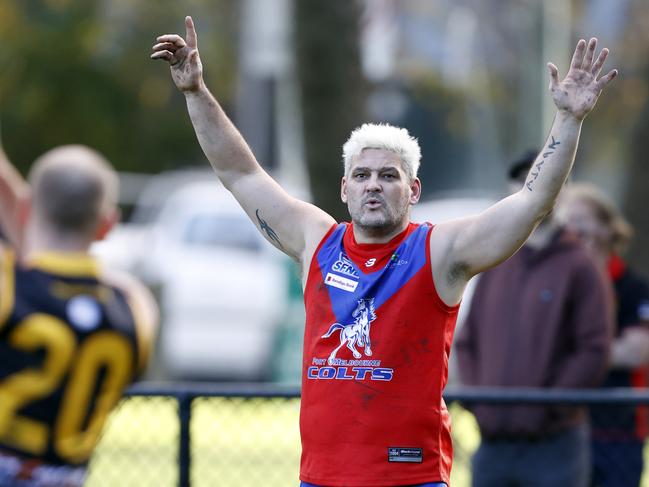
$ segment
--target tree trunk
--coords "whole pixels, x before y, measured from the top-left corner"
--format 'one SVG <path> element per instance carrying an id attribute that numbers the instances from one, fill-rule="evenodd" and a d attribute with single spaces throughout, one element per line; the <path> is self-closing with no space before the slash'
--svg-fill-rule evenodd
<path id="1" fill-rule="evenodd" d="M 346 209 L 340 200 L 340 179 L 343 175 L 342 146 L 347 139 L 351 130 L 361 124 L 365 118 L 365 83 L 361 71 L 359 55 L 359 29 L 360 7 L 357 1 L 296 0 L 296 42 L 298 70 L 301 92 L 307 164 L 309 172 L 314 203 L 339 220 L 348 218 Z"/>
<path id="2" fill-rule="evenodd" d="M 649 138 L 649 109 L 645 106 L 644 113 L 638 120 L 636 131 L 632 140 L 633 148 L 631 152 L 632 160 L 629 168 L 628 183 L 624 207 L 624 212 L 630 222 L 634 225 L 635 233 L 629 252 L 629 260 L 640 273 L 649 279 L 649 251 L 649 219 L 647 209 L 649 201 L 647 197 L 647 185 L 649 181 L 649 166 L 647 154 L 647 142 Z M 649 72 L 645 78 L 649 78 Z"/>

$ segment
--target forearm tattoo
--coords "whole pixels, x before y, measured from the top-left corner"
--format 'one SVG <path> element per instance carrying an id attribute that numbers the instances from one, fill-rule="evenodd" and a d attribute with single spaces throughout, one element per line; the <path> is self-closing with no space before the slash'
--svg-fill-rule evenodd
<path id="1" fill-rule="evenodd" d="M 269 239 L 273 242 L 282 250 L 285 250 L 281 243 L 276 232 L 268 225 L 266 221 L 261 218 L 259 212 L 258 208 L 255 213 L 259 223 L 260 229 L 265 232 Z"/>
<path id="2" fill-rule="evenodd" d="M 533 167 L 528 177 L 528 179 L 525 185 L 529 191 L 533 191 L 533 185 L 540 173 L 543 165 L 548 157 L 554 154 L 556 147 L 561 143 L 552 136 L 551 135 L 551 143 L 549 143 L 547 149 L 542 155 L 542 160 L 536 163 Z"/>

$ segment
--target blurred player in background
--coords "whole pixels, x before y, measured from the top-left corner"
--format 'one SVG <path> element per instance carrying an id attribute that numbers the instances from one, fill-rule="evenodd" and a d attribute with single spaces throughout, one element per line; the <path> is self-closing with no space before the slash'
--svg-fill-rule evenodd
<path id="1" fill-rule="evenodd" d="M 583 118 L 593 108 L 603 87 L 616 76 L 616 70 L 598 78 L 607 53 L 606 49 L 595 59 L 596 40 L 579 41 L 567 79 L 559 81 L 556 66 L 549 65 L 552 95 L 559 109 L 548 141 L 523 189 L 477 216 L 433 226 L 410 222 L 410 206 L 418 202 L 422 187 L 417 175 L 420 159 L 419 146 L 406 130 L 386 125 L 366 124 L 353 132 L 343 148 L 344 170 L 340 192 L 342 201 L 347 204 L 353 222 L 337 224 L 325 211 L 288 195 L 259 165 L 246 143 L 204 84 L 193 20 L 186 17 L 186 40 L 176 34 L 159 36 L 151 57 L 168 61 L 175 84 L 185 96 L 189 113 L 201 146 L 224 186 L 229 189 L 267 240 L 301 264 L 306 308 L 300 428 L 302 441 L 301 479 L 304 486 L 439 486 L 449 484 L 452 455 L 450 419 L 441 395 L 447 378 L 448 355 L 462 292 L 472 276 L 503 261 L 516 251 L 551 207 L 572 165 Z"/>
<path id="2" fill-rule="evenodd" d="M 140 375 L 147 363 L 157 323 L 157 308 L 152 297 L 144 287 L 127 275 L 107 273 L 88 253 L 89 244 L 105 235 L 117 220 L 119 213 L 116 206 L 118 191 L 117 173 L 100 154 L 85 146 L 62 146 L 46 153 L 36 160 L 29 175 L 29 183 L 25 182 L 0 148 L 0 221 L 4 238 L 0 245 L 0 485 L 19 487 L 80 486 L 84 482 L 88 462 L 108 415 L 120 398 L 124 389 Z"/>
<path id="3" fill-rule="evenodd" d="M 612 201 L 597 187 L 584 183 L 570 185 L 561 196 L 557 211 L 560 219 L 582 239 L 585 245 L 601 268 L 610 278 L 614 286 L 616 299 L 616 326 L 608 372 L 603 387 L 647 387 L 647 367 L 649 363 L 649 285 L 646 280 L 633 271 L 621 257 L 633 234 L 633 229 Z M 643 469 L 643 451 L 649 428 L 647 407 L 626 406 L 600 406 L 591 408 L 591 424 L 593 467 L 593 485 L 599 487 L 638 487 Z"/>

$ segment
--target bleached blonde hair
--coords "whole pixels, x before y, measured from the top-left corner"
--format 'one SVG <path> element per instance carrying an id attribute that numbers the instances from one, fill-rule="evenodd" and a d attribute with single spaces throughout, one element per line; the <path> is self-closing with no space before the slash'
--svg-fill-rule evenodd
<path id="1" fill-rule="evenodd" d="M 407 175 L 412 180 L 417 177 L 421 156 L 421 151 L 417 139 L 411 136 L 406 129 L 384 124 L 366 123 L 352 131 L 349 138 L 343 146 L 344 174 L 348 175 L 353 157 L 359 156 L 364 149 L 381 149 L 391 151 L 400 157 Z"/>

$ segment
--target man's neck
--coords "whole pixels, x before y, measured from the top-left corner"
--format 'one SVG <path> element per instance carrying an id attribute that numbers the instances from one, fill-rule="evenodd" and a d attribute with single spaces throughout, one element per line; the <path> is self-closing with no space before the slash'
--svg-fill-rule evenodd
<path id="1" fill-rule="evenodd" d="M 382 227 L 369 227 L 361 226 L 355 223 L 353 225 L 354 238 L 357 244 L 379 244 L 388 242 L 408 228 L 409 220 L 405 220 L 397 226 L 388 228 Z"/>
<path id="2" fill-rule="evenodd" d="M 22 253 L 25 256 L 36 253 L 47 252 L 80 253 L 87 253 L 92 242 L 86 239 L 81 238 L 77 235 L 69 235 L 61 234 L 48 230 L 44 225 L 28 227 Z"/>

